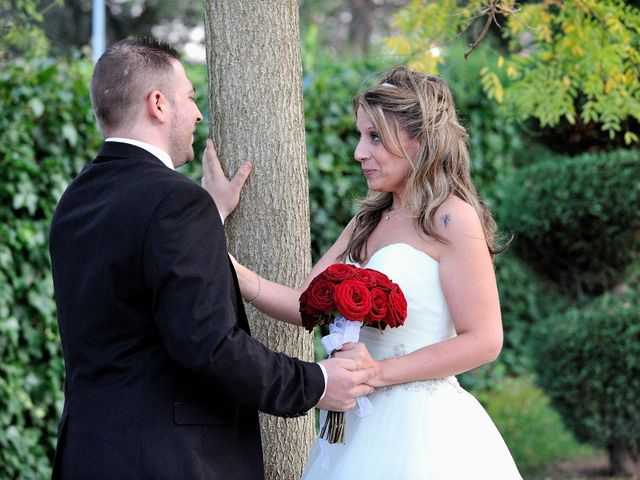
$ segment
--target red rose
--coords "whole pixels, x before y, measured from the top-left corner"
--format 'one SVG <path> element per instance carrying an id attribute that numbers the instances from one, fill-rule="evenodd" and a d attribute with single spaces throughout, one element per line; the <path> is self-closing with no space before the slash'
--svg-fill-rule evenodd
<path id="1" fill-rule="evenodd" d="M 350 279 L 344 281 L 335 287 L 334 297 L 337 310 L 348 320 L 355 321 L 362 321 L 369 312 L 371 308 L 371 296 L 367 288 L 359 281 Z"/>
<path id="2" fill-rule="evenodd" d="M 378 288 L 373 288 L 371 291 L 371 309 L 369 313 L 365 319 L 368 323 L 378 323 L 386 317 L 387 313 L 387 295 L 382 289 Z"/>
<path id="3" fill-rule="evenodd" d="M 327 317 L 321 314 L 315 313 L 305 313 L 301 311 L 302 326 L 309 332 L 312 332 L 315 327 L 326 323 Z"/>
<path id="4" fill-rule="evenodd" d="M 316 324 L 315 310 L 308 307 L 308 297 L 309 291 L 305 290 L 301 295 L 299 299 L 299 303 L 300 305 L 299 310 L 302 322 L 302 326 L 309 331 L 312 331 Z"/>
<path id="5" fill-rule="evenodd" d="M 309 292 L 306 298 L 306 309 L 312 309 L 318 312 L 329 313 L 335 309 L 334 296 L 334 284 L 321 276 L 317 276 L 311 283 L 305 292 Z"/>
<path id="6" fill-rule="evenodd" d="M 376 270 L 371 269 L 367 269 L 372 273 L 375 278 L 376 282 L 376 286 L 388 292 L 397 291 L 399 287 L 395 283 L 390 280 L 388 276 L 383 273 Z"/>
<path id="7" fill-rule="evenodd" d="M 315 326 L 325 323 L 328 319 L 331 312 L 336 309 L 333 297 L 334 293 L 334 285 L 328 281 L 321 275 L 315 277 L 299 299 L 300 307 L 299 309 L 303 325 L 307 330 L 312 331 Z"/>
<path id="8" fill-rule="evenodd" d="M 376 286 L 377 282 L 376 277 L 373 270 L 369 269 L 356 268 L 354 272 L 354 278 L 361 281 L 365 286 L 369 289 Z"/>
<path id="9" fill-rule="evenodd" d="M 397 327 L 403 325 L 407 315 L 407 301 L 401 291 L 392 292 L 388 295 L 387 314 L 384 322 L 391 327 Z"/>
<path id="10" fill-rule="evenodd" d="M 352 265 L 346 264 L 333 264 L 328 267 L 322 274 L 326 279 L 335 283 L 338 283 L 343 281 L 354 277 L 356 267 Z"/>
<path id="11" fill-rule="evenodd" d="M 300 297 L 300 313 L 303 326 L 310 331 L 316 326 L 328 323 L 335 314 L 336 310 L 348 320 L 376 324 L 382 328 L 389 327 L 397 327 L 403 324 L 407 314 L 407 302 L 398 285 L 391 281 L 387 275 L 372 269 L 362 269 L 346 264 L 334 264 L 312 280 L 310 284 Z"/>
<path id="12" fill-rule="evenodd" d="M 315 325 L 316 321 L 314 317 L 318 312 L 313 308 L 309 307 L 308 302 L 309 291 L 307 288 L 301 295 L 299 299 L 299 310 L 301 317 L 302 321 L 302 325 L 308 330 L 312 330 Z"/>

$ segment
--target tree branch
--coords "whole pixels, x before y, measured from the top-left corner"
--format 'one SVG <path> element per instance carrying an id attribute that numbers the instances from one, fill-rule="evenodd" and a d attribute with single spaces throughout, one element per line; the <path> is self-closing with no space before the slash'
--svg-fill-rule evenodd
<path id="1" fill-rule="evenodd" d="M 504 8 L 501 4 L 501 0 L 491 0 L 490 4 L 484 9 L 480 13 L 475 19 L 486 15 L 486 20 L 482 30 L 476 40 L 470 45 L 469 49 L 465 52 L 464 56 L 465 60 L 479 44 L 483 41 L 487 34 L 492 23 L 494 23 L 501 28 L 496 18 L 496 14 L 505 15 L 514 15 L 517 11 L 517 9 Z"/>

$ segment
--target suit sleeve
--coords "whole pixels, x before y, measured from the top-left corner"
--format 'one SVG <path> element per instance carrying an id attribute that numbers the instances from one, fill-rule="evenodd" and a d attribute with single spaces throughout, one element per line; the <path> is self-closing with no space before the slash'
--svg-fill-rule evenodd
<path id="1" fill-rule="evenodd" d="M 301 415 L 317 403 L 324 389 L 324 377 L 318 364 L 301 361 L 272 351 L 237 326 L 238 315 L 244 313 L 236 295 L 233 275 L 228 257 L 226 239 L 217 209 L 208 194 L 198 186 L 182 184 L 164 197 L 154 212 L 145 236 L 144 263 L 146 280 L 152 291 L 154 317 L 161 335 L 171 357 L 188 369 L 212 382 L 237 402 L 270 414 L 287 417 Z"/>

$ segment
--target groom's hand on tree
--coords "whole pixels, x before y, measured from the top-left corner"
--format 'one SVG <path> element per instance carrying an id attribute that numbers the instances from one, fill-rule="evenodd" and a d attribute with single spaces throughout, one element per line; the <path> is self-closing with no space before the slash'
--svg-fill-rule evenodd
<path id="1" fill-rule="evenodd" d="M 324 397 L 317 403 L 317 407 L 327 410 L 343 412 L 350 410 L 356 406 L 356 397 L 367 395 L 373 392 L 373 388 L 367 384 L 375 374 L 375 369 L 362 369 L 358 370 L 358 364 L 352 359 L 332 358 L 321 362 L 325 368 L 327 373 L 327 384 Z"/>
<path id="2" fill-rule="evenodd" d="M 240 198 L 240 192 L 252 169 L 251 162 L 245 162 L 241 164 L 233 178 L 228 180 L 222 168 L 212 139 L 207 139 L 207 143 L 202 160 L 204 175 L 202 179 L 202 187 L 206 189 L 213 199 L 223 220 L 236 208 Z"/>

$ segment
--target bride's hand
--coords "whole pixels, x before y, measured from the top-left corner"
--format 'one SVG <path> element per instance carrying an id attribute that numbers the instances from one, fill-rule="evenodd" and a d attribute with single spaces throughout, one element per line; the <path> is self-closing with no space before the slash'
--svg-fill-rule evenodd
<path id="1" fill-rule="evenodd" d="M 202 179 L 202 187 L 206 189 L 213 199 L 223 219 L 225 219 L 236 207 L 240 198 L 240 192 L 251 171 L 252 167 L 251 162 L 245 162 L 241 164 L 233 178 L 229 181 L 226 177 L 216 153 L 215 147 L 211 139 L 207 139 L 207 143 L 202 160 L 204 175 Z"/>
<path id="2" fill-rule="evenodd" d="M 367 348 L 364 344 L 359 342 L 360 343 L 347 343 L 342 346 L 341 350 L 335 352 L 332 356 L 339 358 L 345 358 L 353 360 L 356 362 L 357 368 L 359 370 L 372 368 L 376 372 L 372 378 L 367 383 L 372 386 L 381 386 L 379 376 L 380 366 L 380 362 L 376 361 L 369 353 Z"/>

